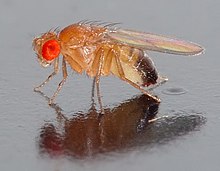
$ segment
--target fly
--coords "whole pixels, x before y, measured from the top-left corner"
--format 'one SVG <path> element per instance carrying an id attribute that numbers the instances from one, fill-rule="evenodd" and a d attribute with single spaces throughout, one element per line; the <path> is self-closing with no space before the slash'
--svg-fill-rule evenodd
<path id="1" fill-rule="evenodd" d="M 60 31 L 52 30 L 41 35 L 33 40 L 33 48 L 36 53 L 41 66 L 46 67 L 53 64 L 54 70 L 43 83 L 36 87 L 35 86 L 35 91 L 39 91 L 42 87 L 52 79 L 52 77 L 58 73 L 59 60 L 59 56 L 62 55 L 62 68 L 63 78 L 59 84 L 56 91 L 50 99 L 49 104 L 53 103 L 57 95 L 68 77 L 67 68 L 67 63 L 76 72 L 80 74 L 84 72 L 90 77 L 94 79 L 93 90 L 92 94 L 94 95 L 94 87 L 96 87 L 98 100 L 101 110 L 102 108 L 99 85 L 101 76 L 105 76 L 114 75 L 141 91 L 141 92 L 154 99 L 155 101 L 160 102 L 160 99 L 149 92 L 149 89 L 158 85 L 166 81 L 168 79 L 160 76 L 159 76 L 153 62 L 147 54 L 146 51 L 155 51 L 165 53 L 188 56 L 201 54 L 204 49 L 199 45 L 194 43 L 176 39 L 165 36 L 142 32 L 124 29 L 118 29 L 112 28 L 114 24 L 103 26 L 95 22 L 80 22 L 68 26 Z"/>

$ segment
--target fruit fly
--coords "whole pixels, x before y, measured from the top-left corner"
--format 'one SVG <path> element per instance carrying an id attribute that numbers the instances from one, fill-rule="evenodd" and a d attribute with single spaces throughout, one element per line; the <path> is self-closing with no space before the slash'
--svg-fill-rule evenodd
<path id="1" fill-rule="evenodd" d="M 63 79 L 59 84 L 57 89 L 49 101 L 49 105 L 53 103 L 55 98 L 65 82 L 68 75 L 67 70 L 67 64 L 77 73 L 81 74 L 84 72 L 90 77 L 94 78 L 92 95 L 94 96 L 94 87 L 96 87 L 98 100 L 102 110 L 102 105 L 99 90 L 100 76 L 107 76 L 111 74 L 116 76 L 139 90 L 148 96 L 159 102 L 160 100 L 158 97 L 151 95 L 147 88 L 158 85 L 161 83 L 166 81 L 167 79 L 159 76 L 152 61 L 147 55 L 146 51 L 155 51 L 172 54 L 181 55 L 195 55 L 199 54 L 203 51 L 202 47 L 196 44 L 160 35 L 123 29 L 114 28 L 114 24 L 103 25 L 100 23 L 94 22 L 82 21 L 65 27 L 62 31 L 51 30 L 34 39 L 33 42 L 33 48 L 37 55 L 40 65 L 44 67 L 53 65 L 54 70 L 43 83 L 36 87 L 34 91 L 39 91 L 52 77 L 58 73 L 59 67 L 59 58 L 60 54 L 63 56 L 62 61 L 62 67 Z"/>

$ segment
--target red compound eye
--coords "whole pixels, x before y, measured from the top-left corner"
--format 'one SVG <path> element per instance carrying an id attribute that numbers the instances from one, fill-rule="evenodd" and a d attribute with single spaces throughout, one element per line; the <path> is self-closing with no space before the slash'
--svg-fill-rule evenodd
<path id="1" fill-rule="evenodd" d="M 58 42 L 59 41 L 52 39 L 54 40 L 50 40 L 46 42 L 45 42 L 42 48 L 42 56 L 45 60 L 50 61 L 59 56 L 60 50 L 60 46 Z"/>

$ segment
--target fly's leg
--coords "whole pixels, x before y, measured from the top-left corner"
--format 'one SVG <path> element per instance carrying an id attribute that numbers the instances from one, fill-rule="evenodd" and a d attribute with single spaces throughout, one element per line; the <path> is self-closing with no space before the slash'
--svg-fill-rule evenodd
<path id="1" fill-rule="evenodd" d="M 100 81 L 100 78 L 102 71 L 104 60 L 104 52 L 103 48 L 99 48 L 99 50 L 97 52 L 96 56 L 96 60 L 93 64 L 93 68 L 96 69 L 97 69 L 96 74 L 93 81 L 92 90 L 92 98 L 91 96 L 92 104 L 93 108 L 95 104 L 94 95 L 95 88 L 96 86 L 97 96 L 98 102 L 100 107 L 101 113 L 104 113 L 104 110 L 102 104 L 100 93 L 100 89 L 99 85 Z"/>
<path id="2" fill-rule="evenodd" d="M 114 54 L 113 50 L 111 49 L 109 49 L 106 53 L 106 55 L 104 55 L 104 52 L 100 49 L 98 52 L 98 56 L 97 54 L 98 60 L 97 65 L 94 67 L 98 68 L 98 73 L 97 71 L 96 75 L 100 74 L 100 76 L 102 71 L 103 73 L 104 71 L 105 75 L 109 75 L 110 74 L 110 70 L 112 61 L 112 57 Z M 94 96 L 94 95 L 96 80 L 96 76 L 93 80 L 92 89 L 92 93 L 91 100 L 94 106 L 95 103 Z"/>
<path id="3" fill-rule="evenodd" d="M 168 78 L 165 76 L 159 76 L 158 81 L 156 84 L 146 90 L 150 91 L 160 86 L 168 81 Z"/>
<path id="4" fill-rule="evenodd" d="M 41 88 L 47 83 L 58 73 L 59 69 L 59 58 L 56 58 L 54 62 L 54 69 L 53 73 L 51 73 L 48 77 L 43 83 L 38 86 L 34 88 L 34 91 L 38 92 L 38 90 L 39 92 Z"/>
<path id="5" fill-rule="evenodd" d="M 103 65 L 104 58 L 104 54 L 103 49 L 100 49 L 100 54 L 98 54 L 99 56 L 99 66 L 95 79 L 97 94 L 98 102 L 100 106 L 101 112 L 103 114 L 104 114 L 104 110 L 102 104 L 100 93 L 100 88 L 99 86 L 101 73 Z"/>
<path id="6" fill-rule="evenodd" d="M 62 87 L 65 82 L 68 75 L 67 72 L 66 63 L 63 57 L 62 65 L 63 79 L 62 80 L 59 84 L 56 91 L 53 95 L 49 100 L 49 104 L 52 104 L 54 100 L 58 94 Z"/>
<path id="7" fill-rule="evenodd" d="M 142 88 L 137 84 L 136 84 L 125 77 L 125 76 L 120 60 L 117 54 L 118 53 L 115 53 L 115 57 L 118 70 L 118 72 L 122 80 L 124 80 L 134 87 L 138 89 L 142 92 L 149 97 L 153 99 L 157 102 L 159 103 L 160 101 L 160 99 L 152 95 L 147 91 Z"/>
<path id="8" fill-rule="evenodd" d="M 92 97 L 91 99 L 93 107 L 94 107 L 95 102 L 94 98 L 94 94 L 95 88 L 96 86 L 97 96 L 97 97 L 101 112 L 101 114 L 104 114 L 104 110 L 103 108 L 101 96 L 99 82 L 100 84 L 100 78 L 102 74 L 103 73 L 107 74 L 106 75 L 110 73 L 110 68 L 112 60 L 113 52 L 109 47 L 100 47 L 97 52 L 95 60 L 93 62 L 92 66 L 94 69 L 98 69 L 96 71 L 95 79 L 94 77 L 92 88 Z"/>
<path id="9" fill-rule="evenodd" d="M 98 101 L 101 111 L 102 114 L 104 114 L 104 111 L 101 98 L 100 93 L 100 85 L 99 87 L 100 79 L 100 75 L 97 74 L 97 76 L 95 78 L 96 87 L 97 91 L 97 95 Z"/>
<path id="10" fill-rule="evenodd" d="M 91 99 L 93 108 L 95 105 L 94 93 L 95 91 L 96 77 L 94 77 L 92 85 L 92 92 Z"/>
<path id="11" fill-rule="evenodd" d="M 164 116 L 163 116 L 155 118 L 148 120 L 148 123 L 152 123 L 157 121 L 161 119 L 167 118 L 170 117 L 166 115 Z"/>

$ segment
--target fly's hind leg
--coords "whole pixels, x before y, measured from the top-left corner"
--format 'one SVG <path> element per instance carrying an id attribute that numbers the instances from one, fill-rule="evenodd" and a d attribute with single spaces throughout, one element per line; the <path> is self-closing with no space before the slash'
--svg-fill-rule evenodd
<path id="1" fill-rule="evenodd" d="M 142 88 L 137 84 L 133 82 L 126 78 L 119 58 L 117 55 L 118 54 L 115 54 L 116 64 L 117 64 L 118 72 L 122 80 L 124 80 L 134 87 L 138 89 L 142 92 L 149 97 L 153 99 L 157 102 L 159 103 L 160 101 L 160 99 L 150 94 L 149 92 Z"/>
<path id="2" fill-rule="evenodd" d="M 38 86 L 34 88 L 34 91 L 39 92 L 42 87 L 46 84 L 58 73 L 59 69 L 59 58 L 56 58 L 54 62 L 54 70 L 43 83 Z"/>
<path id="3" fill-rule="evenodd" d="M 157 83 L 151 87 L 146 90 L 150 91 L 164 84 L 168 81 L 168 78 L 165 76 L 159 76 Z"/>
<path id="4" fill-rule="evenodd" d="M 68 75 L 67 72 L 66 63 L 63 57 L 62 65 L 63 79 L 62 80 L 59 84 L 56 91 L 53 95 L 49 100 L 49 104 L 52 104 L 54 100 L 58 94 L 62 87 L 65 82 Z"/>

